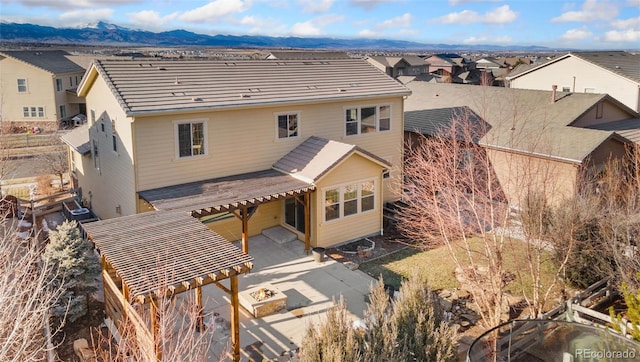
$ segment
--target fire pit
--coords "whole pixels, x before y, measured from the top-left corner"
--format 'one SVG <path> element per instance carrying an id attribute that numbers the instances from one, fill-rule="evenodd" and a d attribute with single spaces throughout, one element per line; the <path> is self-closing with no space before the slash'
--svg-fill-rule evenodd
<path id="1" fill-rule="evenodd" d="M 286 308 L 286 296 L 271 284 L 263 284 L 263 285 L 240 292 L 238 296 L 240 305 L 256 318 L 260 318 L 269 315 Z"/>

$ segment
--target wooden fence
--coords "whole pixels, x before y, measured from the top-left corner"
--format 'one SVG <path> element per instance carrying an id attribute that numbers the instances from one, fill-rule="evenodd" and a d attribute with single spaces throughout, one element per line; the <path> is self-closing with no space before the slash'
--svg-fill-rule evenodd
<path id="1" fill-rule="evenodd" d="M 149 329 L 149 324 L 125 298 L 116 282 L 117 278 L 114 273 L 103 270 L 104 292 L 105 311 L 111 322 L 107 324 L 110 328 L 110 332 L 118 344 L 124 344 L 130 348 L 135 348 L 137 353 L 146 361 L 156 361 L 155 345 L 153 335 Z"/>

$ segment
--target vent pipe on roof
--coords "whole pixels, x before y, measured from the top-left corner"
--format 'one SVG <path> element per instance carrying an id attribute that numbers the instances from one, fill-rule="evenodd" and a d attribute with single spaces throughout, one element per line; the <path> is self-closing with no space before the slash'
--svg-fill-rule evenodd
<path id="1" fill-rule="evenodd" d="M 552 85 L 552 103 L 554 103 L 556 102 L 557 88 L 559 86 L 555 85 Z"/>

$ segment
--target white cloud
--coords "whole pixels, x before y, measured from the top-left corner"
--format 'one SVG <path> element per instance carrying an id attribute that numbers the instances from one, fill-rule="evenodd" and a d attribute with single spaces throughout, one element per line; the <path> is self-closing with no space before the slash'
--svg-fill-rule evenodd
<path id="1" fill-rule="evenodd" d="M 377 25 L 378 30 L 379 29 L 401 28 L 406 28 L 411 26 L 411 22 L 413 18 L 410 13 L 405 13 L 403 15 L 383 21 L 381 24 Z"/>
<path id="2" fill-rule="evenodd" d="M 78 26 L 85 25 L 92 22 L 101 21 L 108 21 L 112 16 L 115 10 L 111 9 L 104 8 L 100 9 L 86 9 L 69 11 L 64 13 L 60 14 L 59 18 L 65 22 L 65 26 Z"/>
<path id="3" fill-rule="evenodd" d="M 483 23 L 494 24 L 501 24 L 510 23 L 514 21 L 518 16 L 518 14 L 510 9 L 509 5 L 504 5 L 495 9 L 484 14 L 483 19 Z"/>
<path id="4" fill-rule="evenodd" d="M 156 28 L 161 26 L 171 21 L 177 17 L 178 13 L 173 13 L 165 16 L 161 16 L 157 11 L 151 10 L 142 10 L 144 11 L 135 12 L 127 14 L 129 17 L 131 23 L 143 27 L 149 27 Z"/>
<path id="5" fill-rule="evenodd" d="M 323 13 L 328 11 L 332 6 L 335 0 L 298 0 L 298 2 L 302 7 L 303 12 L 312 13 Z"/>
<path id="6" fill-rule="evenodd" d="M 469 10 L 465 10 L 448 14 L 433 20 L 436 22 L 447 24 L 469 24 L 474 23 L 497 24 L 501 24 L 510 23 L 516 20 L 518 13 L 511 10 L 509 5 L 504 5 L 489 11 L 483 14 L 482 15 L 474 11 Z"/>
<path id="7" fill-rule="evenodd" d="M 330 25 L 344 20 L 344 16 L 337 14 L 326 14 L 328 15 L 319 16 L 304 22 L 300 22 L 295 24 L 291 27 L 291 34 L 298 36 L 317 36 L 322 34 L 322 28 Z"/>
<path id="8" fill-rule="evenodd" d="M 591 0 L 585 0 L 580 11 L 568 11 L 555 18 L 551 19 L 552 22 L 585 22 L 597 20 L 609 20 L 615 18 L 619 11 L 616 5 L 606 0 L 605 1 Z"/>
<path id="9" fill-rule="evenodd" d="M 368 38 L 375 37 L 379 36 L 379 33 L 369 29 L 365 29 L 358 32 L 358 36 Z"/>
<path id="10" fill-rule="evenodd" d="M 83 8 L 91 8 L 105 6 L 111 6 L 131 4 L 141 3 L 143 0 L 54 0 L 1 0 L 5 3 L 19 3 L 27 7 L 46 7 L 56 9 L 66 9 L 82 7 Z"/>
<path id="11" fill-rule="evenodd" d="M 635 17 L 637 18 L 631 18 L 623 20 L 615 20 L 611 22 L 611 27 L 615 29 L 625 30 L 626 29 L 640 29 L 640 17 Z"/>
<path id="12" fill-rule="evenodd" d="M 252 34 L 273 35 L 281 35 L 286 33 L 286 27 L 279 22 L 279 20 L 272 18 L 262 18 L 254 16 L 245 16 L 239 20 L 232 21 L 247 28 L 249 26 L 248 33 Z"/>
<path id="13" fill-rule="evenodd" d="M 609 31 L 605 33 L 604 40 L 608 42 L 640 42 L 640 30 L 627 29 L 629 30 L 617 31 Z"/>
<path id="14" fill-rule="evenodd" d="M 294 24 L 291 29 L 291 33 L 296 36 L 317 36 L 321 34 L 321 32 L 319 28 L 313 24 L 312 20 L 304 22 Z"/>
<path id="15" fill-rule="evenodd" d="M 456 5 L 461 5 L 466 3 L 481 2 L 501 2 L 505 0 L 449 0 L 449 5 L 455 6 Z"/>
<path id="16" fill-rule="evenodd" d="M 475 44 L 490 43 L 494 44 L 501 43 L 510 43 L 513 39 L 509 36 L 492 37 L 486 36 L 472 36 L 463 40 L 463 43 L 468 44 Z"/>
<path id="17" fill-rule="evenodd" d="M 563 34 L 559 37 L 559 40 L 567 42 L 587 39 L 593 36 L 593 32 L 592 34 L 586 27 L 582 27 L 580 28 L 572 29 L 568 30 Z"/>
<path id="18" fill-rule="evenodd" d="M 247 10 L 251 7 L 248 0 L 216 0 L 210 2 L 207 4 L 198 8 L 185 12 L 179 16 L 179 19 L 188 22 L 200 23 L 215 22 L 221 17 L 235 13 L 243 12 Z"/>
<path id="19" fill-rule="evenodd" d="M 398 35 L 413 36 L 415 36 L 420 34 L 420 31 L 413 29 L 402 29 L 397 32 Z"/>
<path id="20" fill-rule="evenodd" d="M 370 10 L 382 4 L 395 2 L 398 0 L 349 0 L 350 4 L 353 6 L 362 8 L 366 10 Z"/>

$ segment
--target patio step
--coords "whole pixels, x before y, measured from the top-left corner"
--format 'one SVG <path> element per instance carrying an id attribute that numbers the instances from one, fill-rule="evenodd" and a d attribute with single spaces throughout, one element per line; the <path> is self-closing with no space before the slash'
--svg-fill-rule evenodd
<path id="1" fill-rule="evenodd" d="M 294 233 L 280 226 L 276 226 L 266 229 L 262 230 L 262 234 L 268 238 L 279 244 L 283 244 L 292 241 L 297 240 L 297 235 Z"/>

